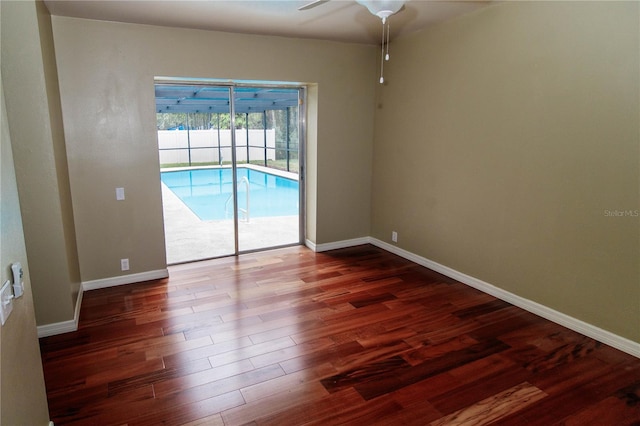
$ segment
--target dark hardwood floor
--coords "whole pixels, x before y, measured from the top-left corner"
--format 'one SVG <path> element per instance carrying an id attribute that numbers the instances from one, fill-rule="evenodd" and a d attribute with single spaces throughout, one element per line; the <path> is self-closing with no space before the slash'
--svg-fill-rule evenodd
<path id="1" fill-rule="evenodd" d="M 170 267 L 171 278 L 88 292 L 84 295 L 78 332 L 40 339 L 51 419 L 57 424 L 108 425 L 298 425 L 302 424 L 525 425 L 640 425 L 640 360 L 372 246 L 362 246 L 322 253 L 298 247 Z"/>

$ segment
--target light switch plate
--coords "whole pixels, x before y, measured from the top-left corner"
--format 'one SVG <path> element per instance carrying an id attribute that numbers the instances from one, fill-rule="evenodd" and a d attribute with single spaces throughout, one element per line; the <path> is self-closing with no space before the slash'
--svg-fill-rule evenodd
<path id="1" fill-rule="evenodd" d="M 0 320 L 2 325 L 4 325 L 12 311 L 13 307 L 13 295 L 11 281 L 7 280 L 3 285 L 0 291 Z"/>

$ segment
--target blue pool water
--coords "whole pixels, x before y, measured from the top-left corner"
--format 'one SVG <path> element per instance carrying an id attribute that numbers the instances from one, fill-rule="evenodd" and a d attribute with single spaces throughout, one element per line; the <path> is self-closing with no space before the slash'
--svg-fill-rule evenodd
<path id="1" fill-rule="evenodd" d="M 202 220 L 216 220 L 231 219 L 233 215 L 233 202 L 226 203 L 232 192 L 233 185 L 232 178 L 232 171 L 229 167 L 220 169 L 200 169 L 179 171 L 161 172 L 161 181 L 170 189 Z M 249 191 L 250 218 L 257 217 L 285 216 L 298 215 L 299 186 L 297 181 L 251 169 L 238 167 L 237 171 L 238 177 L 238 207 L 246 210 L 246 186 L 240 182 L 244 176 L 250 181 Z"/>

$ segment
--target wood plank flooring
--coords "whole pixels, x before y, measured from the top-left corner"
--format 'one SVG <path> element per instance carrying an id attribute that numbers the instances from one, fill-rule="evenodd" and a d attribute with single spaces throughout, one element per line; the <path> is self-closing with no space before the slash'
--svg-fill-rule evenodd
<path id="1" fill-rule="evenodd" d="M 318 424 L 395 425 L 640 425 L 640 360 L 372 246 L 367 245 L 321 253 L 298 247 L 170 267 L 171 278 L 88 292 L 84 295 L 78 331 L 40 340 L 51 419 L 58 425 L 308 425 Z"/>

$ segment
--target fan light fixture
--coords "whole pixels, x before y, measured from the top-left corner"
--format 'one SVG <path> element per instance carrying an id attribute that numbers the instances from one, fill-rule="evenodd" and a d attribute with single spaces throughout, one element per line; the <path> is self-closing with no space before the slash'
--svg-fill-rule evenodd
<path id="1" fill-rule="evenodd" d="M 384 67 L 384 61 L 388 61 L 390 59 L 389 52 L 389 42 L 390 28 L 388 20 L 389 17 L 401 10 L 407 0 L 356 0 L 357 3 L 366 7 L 368 11 L 382 20 L 383 29 L 382 33 L 381 54 L 381 66 L 379 83 L 384 83 L 383 71 Z M 298 8 L 298 10 L 306 10 L 314 8 L 329 1 L 330 0 L 314 0 Z"/>
<path id="2" fill-rule="evenodd" d="M 404 6 L 405 0 L 355 0 L 360 4 L 366 7 L 368 11 L 382 20 L 383 29 L 382 33 L 381 56 L 380 84 L 384 83 L 383 71 L 384 69 L 384 61 L 388 61 L 390 59 L 389 50 L 389 42 L 390 26 L 387 18 L 396 13 Z"/>
<path id="3" fill-rule="evenodd" d="M 406 1 L 400 0 L 357 0 L 357 4 L 358 3 L 366 7 L 373 15 L 377 16 L 383 20 L 383 23 L 390 16 L 396 13 L 401 9 L 405 2 Z"/>

